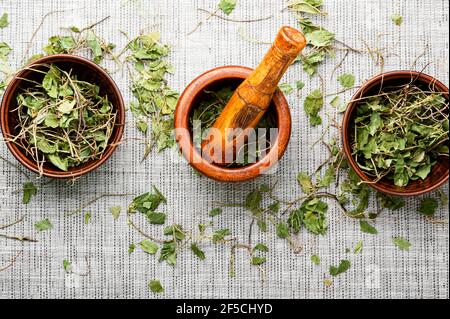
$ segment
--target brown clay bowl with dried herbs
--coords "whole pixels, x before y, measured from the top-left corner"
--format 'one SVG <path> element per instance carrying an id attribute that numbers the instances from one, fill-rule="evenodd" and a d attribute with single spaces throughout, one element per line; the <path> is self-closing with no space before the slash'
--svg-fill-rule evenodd
<path id="1" fill-rule="evenodd" d="M 49 163 L 45 163 L 41 172 L 43 176 L 60 179 L 75 178 L 88 173 L 94 170 L 103 164 L 109 159 L 116 149 L 121 140 L 123 134 L 125 121 L 125 105 L 121 94 L 118 87 L 106 71 L 94 63 L 84 58 L 73 55 L 60 54 L 58 55 L 52 55 L 41 58 L 33 62 L 25 69 L 18 72 L 10 82 L 6 89 L 1 103 L 0 118 L 0 123 L 2 132 L 5 139 L 14 135 L 18 121 L 18 115 L 15 111 L 17 104 L 16 98 L 18 93 L 31 85 L 28 80 L 42 81 L 43 75 L 29 69 L 30 68 L 43 70 L 48 69 L 48 66 L 53 64 L 64 70 L 72 70 L 73 74 L 80 80 L 95 84 L 100 87 L 100 93 L 102 96 L 106 95 L 111 103 L 113 110 L 117 112 L 116 122 L 111 136 L 108 141 L 108 145 L 100 158 L 93 160 L 71 168 L 67 171 L 60 170 Z M 7 147 L 18 161 L 25 167 L 33 172 L 40 173 L 37 164 L 25 154 L 24 150 L 13 143 L 8 142 Z"/>
<path id="2" fill-rule="evenodd" d="M 440 156 L 429 174 L 424 180 L 419 179 L 409 182 L 405 187 L 396 186 L 392 180 L 384 178 L 376 182 L 361 169 L 353 156 L 352 143 L 355 134 L 354 130 L 355 126 L 356 109 L 362 99 L 378 94 L 383 88 L 395 88 L 406 84 L 413 83 L 418 86 L 429 88 L 436 92 L 441 93 L 446 100 L 449 101 L 449 90 L 443 83 L 428 75 L 414 71 L 393 71 L 378 75 L 364 83 L 354 96 L 348 106 L 343 119 L 342 126 L 342 139 L 344 151 L 351 167 L 363 181 L 368 183 L 368 185 L 381 192 L 396 196 L 418 196 L 432 191 L 438 188 L 448 181 L 449 175 L 449 160 L 447 156 Z"/>
<path id="3" fill-rule="evenodd" d="M 268 111 L 273 117 L 278 129 L 278 134 L 274 142 L 267 153 L 255 163 L 240 167 L 233 168 L 216 165 L 202 158 L 201 152 L 193 143 L 191 127 L 189 122 L 191 114 L 198 104 L 205 90 L 214 90 L 226 86 L 232 86 L 236 88 L 248 77 L 253 70 L 250 68 L 239 66 L 224 66 L 206 72 L 195 79 L 190 83 L 180 97 L 175 113 L 175 130 L 176 140 L 183 155 L 192 167 L 202 174 L 217 181 L 226 182 L 241 182 L 251 180 L 267 172 L 274 167 L 284 154 L 290 139 L 291 129 L 291 117 L 289 107 L 285 97 L 281 91 L 277 90 Z"/>

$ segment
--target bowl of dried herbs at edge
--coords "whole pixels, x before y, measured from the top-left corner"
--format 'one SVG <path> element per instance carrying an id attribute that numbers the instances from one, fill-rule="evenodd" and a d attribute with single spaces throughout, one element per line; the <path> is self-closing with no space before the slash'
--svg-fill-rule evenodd
<path id="1" fill-rule="evenodd" d="M 382 192 L 399 196 L 413 196 L 427 193 L 443 185 L 449 179 L 449 91 L 445 85 L 429 75 L 413 71 L 394 71 L 379 75 L 366 82 L 354 96 L 349 104 L 343 120 L 342 135 L 344 150 L 350 165 L 364 182 Z"/>
<path id="2" fill-rule="evenodd" d="M 74 178 L 85 174 L 99 167 L 112 155 L 122 138 L 125 120 L 125 105 L 118 87 L 105 70 L 87 59 L 73 55 L 60 54 L 47 56 L 37 60 L 20 70 L 8 85 L 2 100 L 0 117 L 1 129 L 9 149 L 21 164 L 40 175 L 55 178 Z"/>
<path id="3" fill-rule="evenodd" d="M 225 182 L 241 182 L 253 179 L 267 171 L 283 156 L 289 142 L 291 130 L 291 117 L 287 100 L 279 89 L 274 95 L 270 107 L 258 124 L 257 128 L 265 129 L 266 136 L 258 141 L 257 147 L 248 147 L 248 142 L 234 155 L 244 161 L 222 166 L 216 165 L 201 157 L 200 145 L 203 137 L 207 136 L 207 131 L 224 108 L 234 91 L 253 70 L 250 68 L 238 66 L 223 66 L 206 72 L 195 79 L 188 85 L 179 99 L 175 115 L 176 140 L 184 156 L 192 167 L 201 174 L 218 181 Z M 270 136 L 270 128 L 278 129 L 276 136 Z M 201 131 L 193 126 L 201 124 Z M 284 125 L 277 125 L 282 121 Z"/>

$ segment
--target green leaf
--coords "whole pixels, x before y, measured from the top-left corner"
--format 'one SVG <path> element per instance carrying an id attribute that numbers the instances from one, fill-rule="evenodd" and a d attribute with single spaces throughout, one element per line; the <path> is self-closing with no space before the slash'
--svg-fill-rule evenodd
<path id="1" fill-rule="evenodd" d="M 164 289 L 159 280 L 151 280 L 148 285 L 151 292 L 156 293 L 163 293 L 164 291 Z"/>
<path id="2" fill-rule="evenodd" d="M 154 192 L 145 193 L 133 199 L 132 203 L 128 206 L 128 211 L 133 213 L 137 211 L 145 215 L 149 212 L 153 212 L 158 208 L 161 203 L 167 203 L 166 199 L 156 187 L 152 187 Z"/>
<path id="3" fill-rule="evenodd" d="M 378 232 L 376 228 L 368 223 L 367 221 L 361 220 L 360 221 L 360 230 L 365 233 L 372 234 L 376 235 Z"/>
<path id="4" fill-rule="evenodd" d="M 67 158 L 63 159 L 59 156 L 55 154 L 48 154 L 48 158 L 52 164 L 58 168 L 63 171 L 68 171 L 68 160 Z"/>
<path id="5" fill-rule="evenodd" d="M 6 59 L 6 58 L 12 50 L 7 43 L 3 42 L 0 42 L 0 59 Z"/>
<path id="6" fill-rule="evenodd" d="M 139 243 L 140 246 L 143 251 L 149 254 L 156 254 L 159 248 L 157 244 L 147 239 L 145 239 Z"/>
<path id="7" fill-rule="evenodd" d="M 291 11 L 293 11 L 303 13 L 314 14 L 323 15 L 327 15 L 326 13 L 321 11 L 319 8 L 323 4 L 323 0 L 290 0 L 287 5 Z"/>
<path id="8" fill-rule="evenodd" d="M 320 90 L 317 89 L 313 91 L 306 97 L 304 104 L 304 109 L 306 114 L 310 117 L 311 123 L 314 126 L 320 124 L 318 120 L 318 113 L 321 109 L 324 103 L 324 100 L 323 95 Z"/>
<path id="9" fill-rule="evenodd" d="M 68 274 L 72 272 L 72 264 L 71 262 L 67 260 L 63 260 L 63 269 L 64 269 L 67 274 L 68 272 Z"/>
<path id="10" fill-rule="evenodd" d="M 44 121 L 45 125 L 46 126 L 51 128 L 55 128 L 59 127 L 60 122 L 59 119 L 56 114 L 52 113 L 48 113 L 46 116 Z"/>
<path id="11" fill-rule="evenodd" d="M 434 216 L 439 205 L 437 200 L 433 198 L 426 198 L 421 201 L 420 206 L 418 210 L 420 213 L 426 216 Z"/>
<path id="12" fill-rule="evenodd" d="M 288 237 L 289 235 L 289 230 L 287 224 L 284 222 L 279 222 L 276 226 L 276 233 L 278 237 L 283 239 Z"/>
<path id="13" fill-rule="evenodd" d="M 409 251 L 412 245 L 406 240 L 400 237 L 393 237 L 392 240 L 394 244 L 395 245 L 402 250 Z"/>
<path id="14" fill-rule="evenodd" d="M 313 76 L 317 71 L 318 66 L 325 60 L 326 53 L 320 50 L 318 51 L 314 51 L 310 52 L 307 54 L 299 56 L 299 61 L 301 61 L 303 69 L 308 75 Z"/>
<path id="15" fill-rule="evenodd" d="M 297 234 L 300 230 L 302 225 L 302 213 L 300 209 L 299 209 L 291 211 L 291 212 L 288 219 L 288 224 L 292 231 Z"/>
<path id="16" fill-rule="evenodd" d="M 258 219 L 257 221 L 257 225 L 262 232 L 266 232 L 267 230 L 267 224 L 265 220 L 263 219 Z"/>
<path id="17" fill-rule="evenodd" d="M 377 193 L 377 198 L 379 201 L 382 208 L 385 208 L 390 209 L 394 211 L 399 209 L 405 206 L 405 201 L 400 197 L 391 196 L 386 194 L 381 193 Z"/>
<path id="18" fill-rule="evenodd" d="M 190 247 L 192 251 L 199 259 L 204 260 L 206 259 L 205 253 L 200 249 L 196 243 L 192 243 Z"/>
<path id="19" fill-rule="evenodd" d="M 0 28 L 4 28 L 8 26 L 9 22 L 8 21 L 8 15 L 7 13 L 3 13 L 3 14 L 0 18 Z"/>
<path id="20" fill-rule="evenodd" d="M 216 216 L 220 215 L 222 213 L 222 209 L 220 208 L 215 208 L 213 209 L 209 212 L 209 216 L 213 217 Z"/>
<path id="21" fill-rule="evenodd" d="M 299 183 L 303 192 L 307 194 L 309 194 L 315 191 L 315 187 L 312 182 L 311 178 L 308 174 L 304 172 L 300 172 L 297 176 L 297 180 Z"/>
<path id="22" fill-rule="evenodd" d="M 351 265 L 351 262 L 347 260 L 341 260 L 341 261 L 338 267 L 332 266 L 331 265 L 329 271 L 331 276 L 335 277 L 346 272 L 346 271 L 350 269 Z"/>
<path id="23" fill-rule="evenodd" d="M 164 224 L 166 219 L 166 214 L 162 213 L 152 212 L 151 211 L 146 214 L 148 220 L 151 224 L 155 224 L 160 225 Z"/>
<path id="24" fill-rule="evenodd" d="M 315 254 L 311 256 L 311 262 L 316 265 L 320 265 L 321 261 L 319 256 L 316 254 Z"/>
<path id="25" fill-rule="evenodd" d="M 75 100 L 69 101 L 70 100 L 65 100 L 58 106 L 57 111 L 63 114 L 70 114 L 73 110 L 76 104 L 76 102 Z"/>
<path id="26" fill-rule="evenodd" d="M 288 83 L 281 83 L 283 84 L 279 84 L 278 88 L 286 95 L 288 95 L 292 93 L 293 91 L 293 87 Z"/>
<path id="27" fill-rule="evenodd" d="M 307 230 L 316 235 L 325 235 L 327 231 L 328 227 L 326 216 L 326 213 L 328 209 L 328 205 L 322 201 L 317 198 L 313 198 L 304 202 L 303 202 L 300 208 L 301 218 L 303 224 Z"/>
<path id="28" fill-rule="evenodd" d="M 181 241 L 184 240 L 185 236 L 185 234 L 181 226 L 177 224 L 173 224 L 173 225 L 165 227 L 163 232 L 165 236 L 166 235 L 169 235 L 174 237 L 177 241 Z"/>
<path id="29" fill-rule="evenodd" d="M 131 255 L 135 250 L 136 249 L 136 245 L 133 243 L 132 242 L 129 246 L 128 250 L 128 254 Z"/>
<path id="30" fill-rule="evenodd" d="M 214 232 L 212 238 L 212 242 L 216 244 L 217 243 L 223 241 L 225 237 L 231 234 L 229 230 L 230 229 L 222 229 Z"/>
<path id="31" fill-rule="evenodd" d="M 220 0 L 219 4 L 219 8 L 227 15 L 230 15 L 235 8 L 236 6 L 236 0 Z"/>
<path id="32" fill-rule="evenodd" d="M 391 20 L 393 21 L 395 25 L 399 26 L 401 25 L 403 21 L 403 17 L 399 14 L 396 13 L 391 16 Z"/>
<path id="33" fill-rule="evenodd" d="M 119 218 L 121 211 L 121 206 L 114 206 L 110 208 L 110 212 L 114 220 L 117 220 Z"/>
<path id="34" fill-rule="evenodd" d="M 361 241 L 359 241 L 356 245 L 353 252 L 355 253 L 353 254 L 357 254 L 361 252 L 363 247 L 363 242 Z"/>
<path id="35" fill-rule="evenodd" d="M 245 202 L 245 207 L 249 210 L 254 211 L 260 208 L 260 204 L 262 200 L 262 196 L 260 190 L 255 190 L 253 191 L 247 195 Z"/>
<path id="36" fill-rule="evenodd" d="M 85 212 L 84 218 L 84 222 L 86 225 L 90 223 L 89 222 L 91 218 L 91 213 L 87 212 L 86 214 Z"/>
<path id="37" fill-rule="evenodd" d="M 265 245 L 261 243 L 258 243 L 253 249 L 253 251 L 257 251 L 268 252 L 269 250 L 269 248 Z"/>
<path id="38" fill-rule="evenodd" d="M 300 81 L 296 81 L 295 83 L 296 85 L 296 89 L 298 90 L 302 90 L 304 88 L 305 84 L 305 83 L 299 80 Z"/>
<path id="39" fill-rule="evenodd" d="M 177 254 L 176 249 L 176 245 L 174 241 L 170 241 L 172 242 L 165 242 L 162 247 L 160 252 L 160 256 L 159 261 L 165 261 L 170 265 L 175 265 L 176 263 Z"/>
<path id="40" fill-rule="evenodd" d="M 35 229 L 38 231 L 42 231 L 49 230 L 53 228 L 53 226 L 49 219 L 45 219 L 35 223 Z"/>
<path id="41" fill-rule="evenodd" d="M 370 136 L 374 136 L 382 125 L 382 120 L 380 115 L 376 112 L 375 112 L 371 114 L 369 128 L 368 126 Z"/>
<path id="42" fill-rule="evenodd" d="M 336 174 L 335 169 L 333 164 L 330 164 L 322 177 L 318 180 L 318 184 L 317 185 L 319 188 L 326 187 L 330 186 L 335 180 L 336 178 Z"/>
<path id="43" fill-rule="evenodd" d="M 265 263 L 266 262 L 266 258 L 265 257 L 261 257 L 255 256 L 256 257 L 252 257 L 251 264 L 254 265 L 261 265 Z"/>
<path id="44" fill-rule="evenodd" d="M 339 83 L 345 88 L 350 88 L 354 87 L 355 83 L 355 76 L 352 74 L 342 74 L 337 78 Z"/>
<path id="45" fill-rule="evenodd" d="M 274 203 L 269 206 L 268 205 L 268 210 L 269 208 L 270 212 L 274 213 L 278 213 L 278 212 L 280 208 L 280 203 L 278 202 L 276 202 Z"/>
<path id="46" fill-rule="evenodd" d="M 331 45 L 335 38 L 334 34 L 324 29 L 320 29 L 322 30 L 317 30 L 312 32 L 305 35 L 306 39 L 309 42 L 307 43 L 316 47 L 326 47 Z"/>
<path id="47" fill-rule="evenodd" d="M 37 193 L 37 187 L 31 182 L 25 182 L 23 188 L 23 192 L 22 203 L 24 204 L 28 204 L 30 201 L 32 196 L 35 196 Z"/>

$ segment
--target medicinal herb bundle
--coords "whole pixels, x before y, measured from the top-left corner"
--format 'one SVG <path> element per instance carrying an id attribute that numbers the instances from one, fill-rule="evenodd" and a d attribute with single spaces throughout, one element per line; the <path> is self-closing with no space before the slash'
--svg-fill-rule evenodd
<path id="1" fill-rule="evenodd" d="M 376 181 L 385 178 L 391 180 L 398 186 L 402 187 L 407 186 L 410 181 L 419 179 L 424 180 L 429 174 L 440 156 L 448 157 L 449 151 L 448 141 L 449 139 L 448 102 L 442 94 L 423 90 L 414 84 L 408 84 L 392 91 L 382 93 L 361 102 L 357 107 L 357 114 L 355 120 L 355 130 L 353 142 L 353 154 L 360 168 Z"/>
<path id="2" fill-rule="evenodd" d="M 36 163 L 41 171 L 45 163 L 49 163 L 63 171 L 67 171 L 71 168 L 93 160 L 99 159 L 106 149 L 116 123 L 116 113 L 106 95 L 100 95 L 100 89 L 97 85 L 84 81 L 78 80 L 72 70 L 63 70 L 55 65 L 49 65 L 47 71 L 33 70 L 44 75 L 41 82 L 32 82 L 31 86 L 25 89 L 17 95 L 17 108 L 13 111 L 17 113 L 18 121 L 16 128 L 17 134 L 9 140 L 22 148 Z"/>
<path id="3" fill-rule="evenodd" d="M 208 131 L 214 123 L 221 113 L 235 91 L 232 87 L 227 86 L 215 91 L 211 91 L 205 90 L 203 98 L 199 101 L 198 105 L 194 110 L 190 120 L 191 125 L 193 132 L 193 137 L 194 145 L 200 149 L 201 143 L 206 136 L 208 136 Z M 270 128 L 276 128 L 276 124 L 269 110 L 262 118 L 254 130 L 263 129 L 267 129 L 264 137 L 258 136 L 258 141 L 262 141 L 265 136 L 265 143 L 257 143 L 256 147 L 249 147 L 249 143 L 245 143 L 241 148 L 236 151 L 235 162 L 228 165 L 244 166 L 258 159 L 263 152 L 267 152 L 270 147 Z M 243 161 L 237 161 L 243 158 Z"/>
<path id="4" fill-rule="evenodd" d="M 147 134 L 149 121 L 151 118 L 151 135 L 146 147 L 144 158 L 148 155 L 152 148 L 156 145 L 157 150 L 161 151 L 174 145 L 173 132 L 173 118 L 179 94 L 168 86 L 165 78 L 168 73 L 172 73 L 173 69 L 165 59 L 170 50 L 168 46 L 160 43 L 160 37 L 159 33 L 151 33 L 139 36 L 131 41 L 128 45 L 127 49 L 129 54 L 126 60 L 134 65 L 134 71 L 132 75 L 132 91 L 137 101 L 130 104 L 131 111 L 135 117 L 138 129 Z"/>

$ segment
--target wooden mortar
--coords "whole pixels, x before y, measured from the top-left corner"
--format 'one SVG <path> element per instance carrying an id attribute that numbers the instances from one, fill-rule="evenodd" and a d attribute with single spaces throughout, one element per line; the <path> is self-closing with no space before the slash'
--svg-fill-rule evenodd
<path id="1" fill-rule="evenodd" d="M 259 65 L 236 90 L 220 115 L 212 126 L 209 134 L 204 140 L 202 144 L 202 152 L 204 157 L 211 162 L 220 165 L 227 165 L 234 161 L 236 150 L 242 147 L 249 132 L 249 129 L 253 129 L 257 125 L 269 106 L 278 84 L 288 68 L 306 45 L 306 40 L 301 32 L 291 27 L 282 27 L 277 35 L 273 44 Z M 233 129 L 239 129 L 239 131 L 233 131 Z"/>

